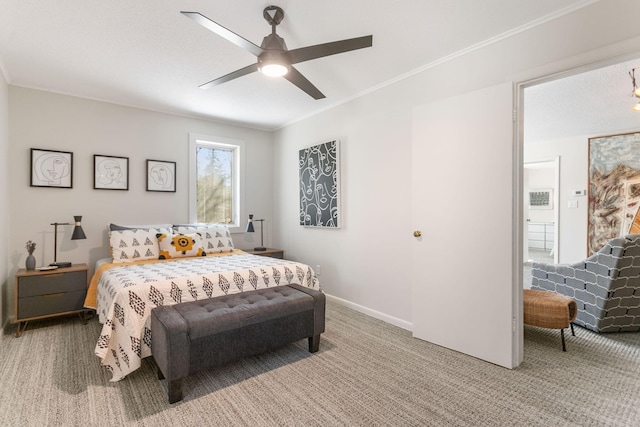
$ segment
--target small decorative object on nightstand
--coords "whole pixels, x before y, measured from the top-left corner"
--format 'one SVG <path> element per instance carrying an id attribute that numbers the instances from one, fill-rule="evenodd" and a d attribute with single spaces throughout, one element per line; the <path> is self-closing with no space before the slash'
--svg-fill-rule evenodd
<path id="1" fill-rule="evenodd" d="M 271 248 L 265 248 L 262 250 L 246 250 L 246 252 L 251 254 L 270 257 L 275 258 L 284 259 L 284 250 Z"/>
<path id="2" fill-rule="evenodd" d="M 15 320 L 17 324 L 16 338 L 21 335 L 30 320 L 41 319 L 75 313 L 82 315 L 86 323 L 86 310 L 84 306 L 84 301 L 87 293 L 88 273 L 88 266 L 84 264 L 75 264 L 71 267 L 65 268 L 49 268 L 30 271 L 21 269 L 16 273 L 16 277 L 14 293 L 15 297 Z"/>
<path id="3" fill-rule="evenodd" d="M 33 251 L 34 253 L 36 247 L 36 243 L 29 240 L 26 244 L 26 248 L 28 252 L 28 255 L 26 259 L 25 266 L 27 270 L 34 270 L 36 265 L 36 260 L 34 256 L 33 255 Z"/>

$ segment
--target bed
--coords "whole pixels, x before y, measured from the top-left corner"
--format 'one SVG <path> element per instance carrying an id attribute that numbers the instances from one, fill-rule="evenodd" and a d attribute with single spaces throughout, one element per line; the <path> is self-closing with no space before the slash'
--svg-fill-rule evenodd
<path id="1" fill-rule="evenodd" d="M 224 225 L 205 225 L 114 226 L 108 227 L 112 257 L 98 261 L 86 298 L 85 307 L 96 310 L 99 320 L 103 326 L 94 351 L 103 364 L 112 374 L 112 381 L 118 381 L 141 366 L 142 359 L 151 355 L 151 343 L 150 312 L 156 307 L 280 285 L 296 284 L 319 290 L 320 286 L 313 269 L 308 265 L 292 261 L 253 255 L 234 248 L 230 233 Z"/>

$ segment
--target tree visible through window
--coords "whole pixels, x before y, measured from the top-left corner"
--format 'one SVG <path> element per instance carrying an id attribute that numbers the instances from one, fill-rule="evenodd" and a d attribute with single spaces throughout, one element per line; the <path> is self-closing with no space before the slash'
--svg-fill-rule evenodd
<path id="1" fill-rule="evenodd" d="M 234 216 L 234 196 L 235 192 L 234 185 L 234 157 L 237 150 L 233 147 L 226 147 L 215 144 L 204 144 L 198 143 L 196 147 L 196 163 L 197 223 L 232 223 Z"/>

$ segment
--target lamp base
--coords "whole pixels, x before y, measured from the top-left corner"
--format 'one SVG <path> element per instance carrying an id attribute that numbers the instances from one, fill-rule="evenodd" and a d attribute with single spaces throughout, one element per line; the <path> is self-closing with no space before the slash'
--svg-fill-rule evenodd
<path id="1" fill-rule="evenodd" d="M 265 251 L 268 249 L 265 247 L 256 247 L 255 246 L 254 251 Z"/>
<path id="2" fill-rule="evenodd" d="M 48 265 L 51 266 L 55 266 L 59 268 L 67 268 L 72 266 L 72 263 L 70 262 L 55 262 Z"/>

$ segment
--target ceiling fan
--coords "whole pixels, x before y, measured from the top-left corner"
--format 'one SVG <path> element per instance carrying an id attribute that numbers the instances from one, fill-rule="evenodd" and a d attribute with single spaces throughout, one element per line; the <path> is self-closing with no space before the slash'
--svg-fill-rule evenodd
<path id="1" fill-rule="evenodd" d="M 197 12 L 182 11 L 181 13 L 199 24 L 240 47 L 254 54 L 257 58 L 257 62 L 199 86 L 202 89 L 207 89 L 248 74 L 257 71 L 269 76 L 282 76 L 312 97 L 317 100 L 326 97 L 316 87 L 292 65 L 297 63 L 372 46 L 372 35 L 288 50 L 284 39 L 276 34 L 276 27 L 284 17 L 284 12 L 279 6 L 268 6 L 263 10 L 263 15 L 272 28 L 272 32 L 263 39 L 260 47 Z"/>

